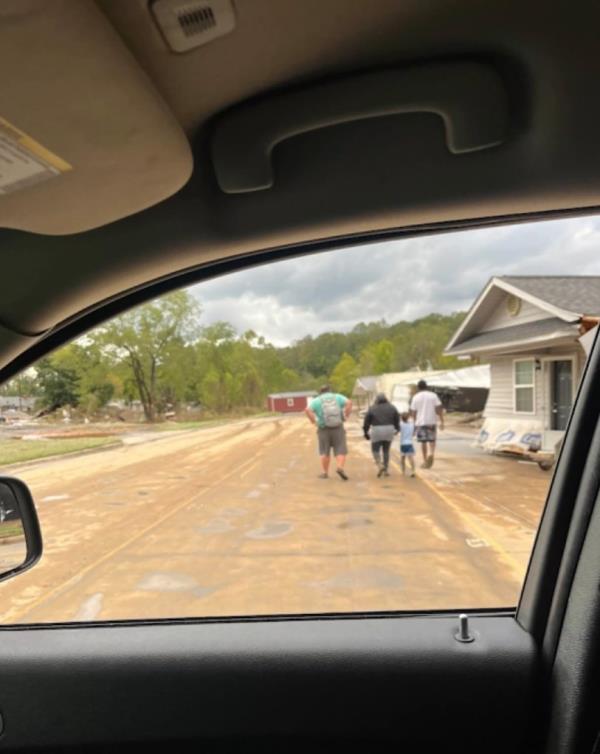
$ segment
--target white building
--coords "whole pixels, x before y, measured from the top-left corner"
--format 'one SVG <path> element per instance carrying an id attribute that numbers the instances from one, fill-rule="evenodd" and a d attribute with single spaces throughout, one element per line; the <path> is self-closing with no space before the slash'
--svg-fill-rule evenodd
<path id="1" fill-rule="evenodd" d="M 488 394 L 490 383 L 489 367 L 485 365 L 467 367 L 455 370 L 414 370 L 397 373 L 386 373 L 376 376 L 357 378 L 352 395 L 359 407 L 371 405 L 377 393 L 384 393 L 401 412 L 408 411 L 411 398 L 415 391 L 417 383 L 422 379 L 426 381 L 428 386 L 440 394 L 443 400 L 450 399 L 455 408 L 466 411 L 480 411 L 485 403 Z"/>
<path id="2" fill-rule="evenodd" d="M 31 411 L 35 406 L 36 399 L 12 395 L 0 395 L 0 411 L 12 410 L 27 411 Z"/>
<path id="3" fill-rule="evenodd" d="M 473 304 L 467 316 L 444 352 L 449 355 L 478 358 L 490 364 L 491 386 L 484 414 L 485 422 L 480 437 L 480 444 L 491 449 L 527 449 L 552 448 L 564 434 L 586 357 L 586 350 L 580 339 L 597 325 L 600 314 L 600 277 L 568 276 L 509 276 L 492 278 Z"/>

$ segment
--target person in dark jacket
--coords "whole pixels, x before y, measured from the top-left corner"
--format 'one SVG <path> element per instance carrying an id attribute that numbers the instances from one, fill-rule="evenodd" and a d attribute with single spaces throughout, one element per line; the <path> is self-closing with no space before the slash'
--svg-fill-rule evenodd
<path id="1" fill-rule="evenodd" d="M 388 400 L 385 394 L 381 393 L 376 396 L 374 404 L 370 407 L 365 416 L 363 427 L 365 439 L 370 440 L 373 457 L 378 467 L 378 477 L 389 476 L 389 460 L 391 444 L 394 436 L 400 429 L 400 416 L 398 411 Z"/>

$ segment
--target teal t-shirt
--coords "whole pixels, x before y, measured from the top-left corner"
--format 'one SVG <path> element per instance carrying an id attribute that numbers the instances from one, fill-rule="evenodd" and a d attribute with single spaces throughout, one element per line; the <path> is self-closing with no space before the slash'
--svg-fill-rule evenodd
<path id="1" fill-rule="evenodd" d="M 334 397 L 339 406 L 341 411 L 343 411 L 348 399 L 344 396 L 340 394 L 325 393 L 313 399 L 309 405 L 309 407 L 315 414 L 317 418 L 317 423 L 319 428 L 324 428 L 325 426 L 321 399 L 326 398 Z"/>

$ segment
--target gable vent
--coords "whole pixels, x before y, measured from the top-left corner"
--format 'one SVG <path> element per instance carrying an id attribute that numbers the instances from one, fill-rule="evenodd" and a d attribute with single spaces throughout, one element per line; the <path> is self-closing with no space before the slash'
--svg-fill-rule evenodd
<path id="1" fill-rule="evenodd" d="M 233 31 L 235 24 L 235 16 L 231 0 L 198 0 L 194 2 L 187 0 L 155 0 L 151 7 L 156 21 L 166 41 L 174 52 L 186 52 Z"/>

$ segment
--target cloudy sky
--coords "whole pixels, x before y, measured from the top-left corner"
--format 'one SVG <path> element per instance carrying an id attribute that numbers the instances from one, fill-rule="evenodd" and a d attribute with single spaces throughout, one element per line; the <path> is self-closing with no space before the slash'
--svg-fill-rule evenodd
<path id="1" fill-rule="evenodd" d="M 447 313 L 467 309 L 491 276 L 507 274 L 600 274 L 600 216 L 459 232 L 359 246 L 276 263 L 229 275 L 195 286 L 191 289 L 202 305 L 204 325 L 219 320 L 230 321 L 239 332 L 252 329 L 276 345 L 285 345 L 308 334 L 315 335 L 328 330 L 349 331 L 357 322 L 384 319 L 391 323 L 402 319 L 411 320 L 432 312 Z"/>

